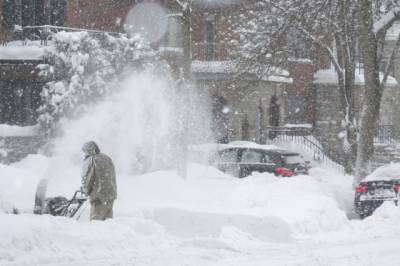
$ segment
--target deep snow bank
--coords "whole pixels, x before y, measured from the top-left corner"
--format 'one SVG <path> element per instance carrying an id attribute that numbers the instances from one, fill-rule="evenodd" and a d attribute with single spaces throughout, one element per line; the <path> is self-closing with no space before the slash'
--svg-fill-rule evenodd
<path id="1" fill-rule="evenodd" d="M 86 223 L 80 223 L 68 218 L 59 217 L 24 215 L 19 216 L 0 214 L 1 233 L 0 250 L 0 264 L 14 263 L 18 265 L 31 265 L 71 263 L 77 265 L 84 265 L 83 261 L 94 259 L 100 261 L 107 259 L 117 261 L 120 256 L 126 256 L 128 251 L 130 256 L 142 255 L 156 247 L 161 248 L 169 241 L 164 235 L 163 228 L 159 225 L 148 220 L 129 218 L 120 218 L 113 221 Z M 118 252 L 109 252 L 113 250 Z"/>
<path id="2" fill-rule="evenodd" d="M 98 259 L 115 261 L 126 252 L 133 249 L 138 255 L 167 247 L 220 249 L 226 252 L 235 252 L 243 249 L 245 244 L 258 245 L 262 243 L 284 243 L 293 242 L 296 238 L 331 231 L 349 230 L 349 222 L 345 215 L 351 189 L 351 180 L 320 169 L 312 170 L 310 176 L 297 176 L 293 178 L 279 178 L 269 174 L 257 174 L 240 180 L 220 172 L 212 167 L 195 164 L 190 164 L 188 178 L 184 180 L 173 171 L 160 171 L 137 176 L 125 175 L 118 175 L 119 197 L 115 205 L 115 219 L 103 223 L 84 220 L 78 221 L 62 217 L 36 216 L 30 214 L 16 215 L 1 214 L 0 221 L 1 242 L 0 247 L 0 261 L 17 264 L 28 263 L 38 264 L 82 261 Z M 19 174 L 23 184 L 33 176 L 14 167 L 2 166 L 1 172 Z M 30 191 L 23 189 L 24 193 L 14 193 L 15 200 L 28 206 L 32 199 L 25 197 Z M 21 162 L 19 166 L 34 169 L 33 161 L 46 160 L 41 157 Z M 70 188 L 72 194 L 74 186 L 70 183 L 63 188 Z M 38 174 L 41 169 L 35 169 Z"/>

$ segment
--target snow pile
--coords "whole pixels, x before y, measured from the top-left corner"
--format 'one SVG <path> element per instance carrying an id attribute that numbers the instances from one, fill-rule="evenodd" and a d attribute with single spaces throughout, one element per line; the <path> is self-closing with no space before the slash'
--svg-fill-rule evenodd
<path id="1" fill-rule="evenodd" d="M 237 188 L 234 198 L 238 205 L 242 206 L 244 212 L 258 215 L 267 214 L 281 218 L 289 224 L 293 232 L 299 234 L 310 234 L 342 229 L 348 226 L 348 220 L 346 215 L 350 211 L 352 199 L 351 188 L 351 180 L 329 173 L 321 169 L 312 169 L 310 176 L 298 176 L 291 178 L 278 178 L 271 174 L 255 174 L 251 177 L 255 180 L 246 179 L 244 184 Z"/>
<path id="2" fill-rule="evenodd" d="M 42 46 L 30 45 L 25 46 L 19 45 L 14 45 L 12 44 L 8 46 L 1 45 L 3 46 L 0 46 L 0 59 L 3 60 L 43 60 L 47 47 Z"/>
<path id="3" fill-rule="evenodd" d="M 142 219 L 118 219 L 101 223 L 81 223 L 65 218 L 57 218 L 46 216 L 35 216 L 27 215 L 13 216 L 0 213 L 0 222 L 2 229 L 2 240 L 0 244 L 0 264 L 13 263 L 20 265 L 34 265 L 67 263 L 81 266 L 84 260 L 96 260 L 98 264 L 105 260 L 117 261 L 129 255 L 134 256 L 142 256 L 156 248 L 161 248 L 166 245 L 167 239 L 163 234 L 163 229 L 158 225 Z"/>
<path id="4" fill-rule="evenodd" d="M 38 127 L 36 126 L 24 126 L 24 127 L 13 125 L 4 124 L 0 124 L 0 137 L 8 137 L 13 136 L 26 137 L 33 136 L 37 135 L 38 131 Z"/>
<path id="5" fill-rule="evenodd" d="M 237 179 L 223 173 L 212 167 L 195 164 L 190 164 L 188 179 L 184 180 L 173 171 L 158 171 L 139 176 L 125 175 L 118 175 L 119 197 L 115 205 L 115 219 L 103 223 L 97 222 L 88 222 L 85 218 L 79 222 L 68 218 L 30 215 L 2 215 L 0 222 L 2 241 L 0 245 L 0 256 L 5 262 L 42 264 L 63 262 L 70 263 L 89 260 L 100 259 L 107 261 L 119 261 L 128 250 L 135 250 L 134 256 L 168 248 L 221 250 L 228 253 L 246 249 L 246 245 L 264 245 L 268 243 L 292 243 L 298 238 L 330 231 L 348 230 L 349 222 L 346 216 L 346 209 L 350 199 L 351 181 L 346 177 L 341 177 L 321 169 L 314 169 L 309 176 L 297 176 L 293 178 L 279 178 L 267 173 L 254 175 L 243 179 Z M 39 174 L 44 171 L 35 167 L 35 161 L 45 169 L 46 157 L 30 157 L 20 164 L 12 166 L 2 166 L 1 172 L 16 176 L 21 189 L 13 188 L 5 197 L 15 196 L 12 200 L 24 206 L 33 205 L 33 181 L 38 178 L 15 168 L 18 166 Z M 70 182 L 63 182 L 64 190 L 70 190 L 70 196 L 76 187 Z M 48 163 L 53 161 L 49 158 Z"/>
<path id="6" fill-rule="evenodd" d="M 367 219 L 371 221 L 384 220 L 389 220 L 395 224 L 396 224 L 397 226 L 400 221 L 400 209 L 394 202 L 388 201 L 382 204 L 374 213 L 374 215 L 368 218 Z"/>

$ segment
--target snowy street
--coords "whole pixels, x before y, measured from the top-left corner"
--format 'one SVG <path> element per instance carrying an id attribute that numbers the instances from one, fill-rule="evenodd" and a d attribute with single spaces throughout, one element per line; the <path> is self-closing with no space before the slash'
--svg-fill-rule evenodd
<path id="1" fill-rule="evenodd" d="M 313 169 L 310 176 L 299 176 L 292 178 L 278 178 L 270 174 L 256 174 L 244 179 L 237 179 L 226 175 L 211 167 L 191 163 L 188 180 L 183 180 L 171 171 L 161 171 L 139 176 L 123 176 L 119 178 L 120 195 L 115 208 L 115 219 L 104 222 L 89 222 L 85 215 L 78 221 L 68 218 L 45 215 L 37 216 L 27 213 L 19 215 L 3 214 L 0 220 L 1 236 L 0 251 L 1 265 L 398 265 L 399 255 L 397 251 L 398 246 L 400 211 L 390 204 L 382 206 L 373 216 L 363 220 L 346 218 L 351 215 L 352 196 L 350 179 L 323 169 Z M 26 192 L 36 189 L 24 179 L 35 178 L 26 171 L 26 176 L 22 176 L 23 169 L 4 167 L 1 172 L 10 177 L 19 175 L 12 188 L 5 193 L 10 200 L 20 203 L 23 212 L 29 212 L 33 201 L 33 196 L 18 199 L 17 191 L 23 187 Z M 30 171 L 34 161 L 42 162 L 46 159 L 38 155 L 17 165 Z M 69 187 L 73 192 L 74 186 L 72 181 Z"/>

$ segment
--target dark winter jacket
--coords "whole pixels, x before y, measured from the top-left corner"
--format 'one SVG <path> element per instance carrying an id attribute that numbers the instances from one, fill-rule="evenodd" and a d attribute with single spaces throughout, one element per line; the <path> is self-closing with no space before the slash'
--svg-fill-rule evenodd
<path id="1" fill-rule="evenodd" d="M 83 188 L 90 198 L 91 202 L 99 201 L 104 202 L 111 202 L 117 198 L 117 190 L 116 177 L 114 165 L 110 157 L 104 154 L 100 153 L 100 150 L 96 144 L 96 143 L 91 141 L 87 143 L 83 146 L 83 150 L 85 154 L 85 158 L 82 171 L 82 182 Z"/>

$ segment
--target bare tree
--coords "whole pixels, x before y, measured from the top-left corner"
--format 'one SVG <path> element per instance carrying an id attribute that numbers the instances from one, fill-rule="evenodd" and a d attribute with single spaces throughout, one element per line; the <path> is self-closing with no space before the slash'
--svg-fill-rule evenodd
<path id="1" fill-rule="evenodd" d="M 384 49 L 379 47 L 384 45 L 387 31 L 400 16 L 400 2 L 395 0 L 385 1 L 359 0 L 360 32 L 360 44 L 363 60 L 365 84 L 364 97 L 360 121 L 360 127 L 359 142 L 357 154 L 357 162 L 355 183 L 359 182 L 368 174 L 370 161 L 374 152 L 374 137 L 376 133 L 383 90 L 400 43 L 400 37 L 397 41 L 391 53 L 388 65 L 385 70 L 382 81 L 380 80 L 379 65 L 379 59 L 383 57 L 379 53 Z"/>
<path id="2" fill-rule="evenodd" d="M 264 0 L 257 2 L 254 8 L 250 10 L 246 18 L 249 22 L 243 24 L 238 30 L 242 35 L 243 44 L 241 44 L 243 57 L 241 57 L 242 65 L 249 66 L 256 69 L 251 71 L 261 74 L 268 74 L 268 70 L 264 66 L 284 66 L 290 57 L 312 57 L 311 51 L 314 46 L 331 60 L 337 74 L 340 99 L 343 116 L 345 135 L 343 149 L 346 158 L 342 161 L 346 162 L 345 168 L 348 173 L 353 171 L 356 156 L 357 138 L 357 124 L 354 107 L 354 89 L 355 75 L 356 47 L 358 36 L 356 29 L 357 17 L 356 1 L 332 0 L 295 0 L 291 1 L 281 0 Z"/>
<path id="3" fill-rule="evenodd" d="M 374 152 L 373 139 L 375 135 L 383 90 L 400 43 L 399 39 L 391 52 L 389 63 L 383 74 L 383 79 L 379 79 L 379 66 L 385 44 L 386 32 L 400 16 L 399 0 L 263 0 L 256 2 L 256 8 L 251 10 L 249 22 L 241 29 L 245 56 L 241 58 L 246 64 L 256 67 L 264 65 L 284 64 L 289 56 L 296 56 L 296 46 L 291 45 L 290 39 L 294 36 L 296 45 L 302 42 L 309 41 L 320 51 L 328 57 L 333 65 L 337 74 L 340 99 L 343 116 L 345 135 L 343 148 L 345 156 L 344 160 L 346 172 L 352 173 L 356 172 L 357 180 L 362 179 L 369 171 L 368 166 Z M 359 119 L 355 115 L 354 97 L 355 71 L 357 61 L 360 55 L 360 49 L 364 69 L 365 85 L 362 109 Z"/>

